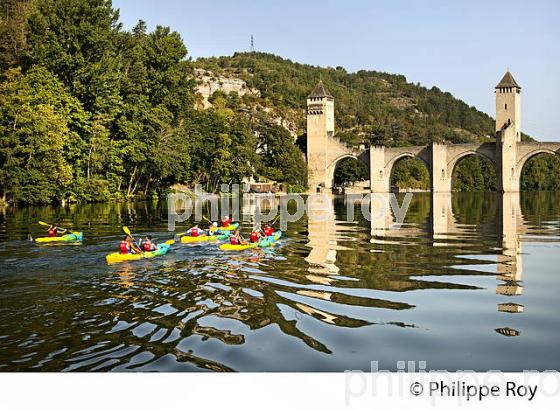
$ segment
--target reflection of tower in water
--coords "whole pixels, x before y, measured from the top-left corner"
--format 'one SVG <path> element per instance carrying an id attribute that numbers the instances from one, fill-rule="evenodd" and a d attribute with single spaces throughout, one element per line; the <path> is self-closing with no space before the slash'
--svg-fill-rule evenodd
<path id="1" fill-rule="evenodd" d="M 371 230 L 370 231 L 371 237 L 370 242 L 374 243 L 387 236 L 393 222 L 393 220 L 389 204 L 389 193 L 376 193 L 369 196 L 369 206 Z"/>
<path id="2" fill-rule="evenodd" d="M 336 266 L 337 244 L 335 235 L 336 229 L 334 205 L 333 197 L 325 194 L 320 195 L 310 195 L 308 198 L 308 237 L 309 241 L 307 245 L 311 250 L 305 260 L 310 264 L 307 277 L 313 282 L 324 284 L 328 284 L 332 281 L 327 275 L 337 274 L 340 269 Z"/>
<path id="3" fill-rule="evenodd" d="M 513 192 L 500 194 L 497 219 L 498 236 L 501 243 L 501 252 L 497 258 L 497 278 L 504 282 L 497 286 L 496 293 L 505 296 L 517 296 L 522 294 L 523 288 L 520 283 L 522 276 L 521 246 L 518 235 L 518 231 L 522 224 L 519 194 Z M 515 303 L 502 303 L 498 305 L 498 310 L 502 312 L 515 313 L 523 312 L 523 305 Z"/>
<path id="4" fill-rule="evenodd" d="M 521 246 L 518 233 L 523 224 L 518 191 L 511 193 L 498 193 L 498 206 L 496 218 L 496 230 L 500 252 L 497 256 L 496 271 L 497 279 L 501 281 L 496 287 L 496 294 L 508 297 L 515 297 L 522 294 L 523 288 L 521 284 L 522 272 Z M 457 225 L 452 208 L 451 193 L 432 193 L 431 224 L 434 246 L 446 246 L 445 239 L 460 233 L 461 229 Z M 499 312 L 510 313 L 523 313 L 524 305 L 509 301 L 503 303 L 499 303 L 497 308 Z M 507 336 L 518 336 L 521 332 L 507 327 L 495 329 L 497 333 Z"/>
<path id="5" fill-rule="evenodd" d="M 447 246 L 446 239 L 449 235 L 454 233 L 455 221 L 452 210 L 452 198 L 451 193 L 441 192 L 433 192 L 431 198 L 431 210 L 430 214 L 431 220 L 431 228 L 432 232 L 433 246 Z"/>

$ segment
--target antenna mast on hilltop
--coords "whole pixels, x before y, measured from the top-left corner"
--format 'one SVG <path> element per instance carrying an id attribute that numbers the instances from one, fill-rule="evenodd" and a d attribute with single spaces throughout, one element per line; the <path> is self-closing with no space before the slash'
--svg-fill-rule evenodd
<path id="1" fill-rule="evenodd" d="M 253 52 L 255 51 L 254 46 L 254 39 L 253 35 L 251 35 L 250 40 L 250 51 Z"/>

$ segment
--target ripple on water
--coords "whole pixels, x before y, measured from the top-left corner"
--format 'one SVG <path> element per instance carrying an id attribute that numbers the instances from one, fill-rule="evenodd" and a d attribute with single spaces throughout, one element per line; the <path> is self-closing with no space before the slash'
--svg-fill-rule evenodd
<path id="1" fill-rule="evenodd" d="M 162 240 L 168 239 L 165 222 L 166 208 L 128 204 L 84 206 L 55 209 L 70 226 L 92 221 L 84 246 L 39 248 L 22 240 L 27 232 L 29 216 L 19 209 L 2 219 L 21 231 L 13 240 L 0 243 L 0 257 L 3 261 L 0 282 L 2 301 L 0 328 L 0 368 L 4 371 L 37 369 L 45 371 L 262 371 L 367 369 L 372 358 L 390 370 L 403 357 L 428 361 L 433 368 L 497 368 L 506 369 L 560 367 L 560 358 L 553 342 L 560 338 L 558 289 L 560 280 L 554 269 L 559 265 L 560 196 L 550 197 L 543 203 L 524 200 L 519 247 L 507 252 L 509 243 L 498 230 L 495 199 L 454 200 L 452 212 L 446 222 L 455 230 L 438 233 L 433 230 L 429 196 L 415 195 L 407 219 L 400 230 L 370 229 L 370 225 L 341 222 L 347 206 L 334 200 L 333 219 L 315 227 L 303 220 L 289 225 L 289 237 L 273 249 L 224 254 L 214 246 L 175 246 L 168 257 L 107 267 L 102 258 L 120 240 L 123 221 L 132 226 L 137 234 L 152 233 Z M 39 208 L 34 213 L 44 219 L 55 216 Z M 515 315 L 502 306 L 525 307 Z M 452 355 L 447 346 L 467 354 Z"/>

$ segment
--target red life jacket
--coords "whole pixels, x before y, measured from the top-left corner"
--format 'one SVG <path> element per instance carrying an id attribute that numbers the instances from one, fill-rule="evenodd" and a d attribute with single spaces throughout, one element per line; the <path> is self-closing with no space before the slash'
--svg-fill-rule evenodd
<path id="1" fill-rule="evenodd" d="M 274 232 L 272 228 L 270 227 L 268 227 L 264 229 L 264 232 L 266 236 L 272 236 Z"/>
<path id="2" fill-rule="evenodd" d="M 227 219 L 222 222 L 223 227 L 228 227 L 231 222 L 231 220 L 229 219 Z"/>
<path id="3" fill-rule="evenodd" d="M 199 235 L 199 229 L 197 228 L 192 228 L 191 231 L 191 236 L 194 237 L 198 237 Z"/>
<path id="4" fill-rule="evenodd" d="M 121 254 L 128 254 L 130 250 L 130 248 L 127 242 L 123 240 L 123 241 L 120 242 L 119 249 Z"/>
<path id="5" fill-rule="evenodd" d="M 52 229 L 49 229 L 48 233 L 49 237 L 54 237 L 56 235 L 56 231 L 55 228 L 50 228 Z"/>
<path id="6" fill-rule="evenodd" d="M 250 242 L 254 243 L 258 241 L 258 237 L 257 232 L 251 232 L 250 237 Z"/>
<path id="7" fill-rule="evenodd" d="M 149 252 L 153 250 L 153 244 L 150 242 L 144 242 L 143 245 L 143 250 L 147 252 Z"/>
<path id="8" fill-rule="evenodd" d="M 238 243 L 238 240 L 236 236 L 230 236 L 230 244 L 235 245 L 239 244 Z"/>

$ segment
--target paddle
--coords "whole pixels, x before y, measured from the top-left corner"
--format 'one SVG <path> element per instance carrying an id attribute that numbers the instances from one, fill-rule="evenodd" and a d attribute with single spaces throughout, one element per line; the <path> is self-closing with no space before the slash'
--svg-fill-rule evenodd
<path id="1" fill-rule="evenodd" d="M 130 230 L 127 226 L 123 226 L 123 228 L 122 228 L 125 233 L 131 237 L 135 245 L 140 249 L 139 245 L 136 242 Z"/>
<path id="2" fill-rule="evenodd" d="M 123 228 L 122 228 L 124 232 L 128 235 L 134 240 L 134 238 L 130 230 L 127 226 L 123 226 Z"/>
<path id="3" fill-rule="evenodd" d="M 47 223 L 43 221 L 38 221 L 39 224 L 43 226 L 47 226 L 48 227 L 53 226 L 57 227 L 61 229 L 63 229 L 68 232 L 72 232 L 69 229 L 61 227 L 59 227 L 57 225 Z"/>
<path id="4" fill-rule="evenodd" d="M 187 235 L 187 232 L 181 232 L 176 234 L 175 235 L 175 241 L 179 240 L 180 237 Z"/>
<path id="5" fill-rule="evenodd" d="M 64 230 L 63 234 L 70 234 L 74 233 L 72 231 L 68 229 L 63 227 L 59 227 L 56 225 L 47 223 L 43 221 L 38 221 L 38 222 L 40 225 L 49 227 L 53 226 L 60 229 Z M 74 236 L 76 236 L 75 234 Z M 31 239 L 32 241 L 32 238 Z"/>

